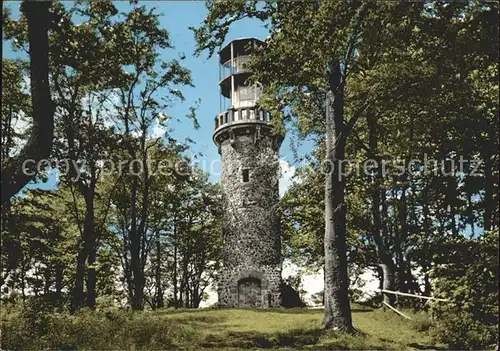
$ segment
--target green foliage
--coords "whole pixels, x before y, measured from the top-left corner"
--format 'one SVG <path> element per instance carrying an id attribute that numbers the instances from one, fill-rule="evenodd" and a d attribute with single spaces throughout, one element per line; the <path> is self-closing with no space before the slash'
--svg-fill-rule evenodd
<path id="1" fill-rule="evenodd" d="M 286 257 L 292 260 L 293 262 L 311 269 L 318 269 L 322 266 L 323 260 L 323 250 L 324 222 L 318 219 L 323 217 L 324 203 L 324 192 L 322 184 L 324 180 L 321 172 L 315 172 L 313 168 L 298 169 L 295 177 L 301 179 L 301 182 L 293 183 L 281 200 L 280 204 L 282 211 L 282 243 L 284 247 L 283 251 Z"/>
<path id="2" fill-rule="evenodd" d="M 175 350 L 189 348 L 197 339 L 197 334 L 192 328 L 180 325 L 160 315 L 146 312 L 136 313 L 113 309 L 105 311 L 96 311 L 85 309 L 73 315 L 66 312 L 54 313 L 40 312 L 28 307 L 23 308 L 8 306 L 2 306 L 2 348 L 12 350 L 42 350 L 47 349 L 70 350 L 80 349 L 87 350 L 136 349 L 146 350 L 163 349 Z"/>
<path id="3" fill-rule="evenodd" d="M 444 5 L 440 3 L 381 3 L 370 7 L 360 38 L 358 51 L 349 74 L 349 86 L 346 92 L 346 110 L 351 116 L 367 103 L 348 140 L 346 158 L 356 164 L 347 178 L 347 226 L 350 252 L 348 258 L 364 267 L 377 265 L 381 259 L 376 254 L 374 237 L 381 231 L 381 245 L 395 266 L 396 289 L 432 293 L 427 273 L 435 261 L 432 255 L 446 248 L 446 238 L 465 235 L 467 226 L 475 236 L 478 227 L 490 228 L 498 212 L 498 153 L 490 151 L 498 149 L 498 45 L 490 28 L 498 28 L 497 3 L 489 5 L 461 2 Z M 297 4 L 290 2 L 279 8 L 293 11 L 273 14 L 280 31 L 272 32 L 267 45 L 253 63 L 259 79 L 271 82 L 269 91 L 276 106 L 286 106 L 300 131 L 319 137 L 309 165 L 297 170 L 297 181 L 282 200 L 285 253 L 298 262 L 309 265 L 321 265 L 324 227 L 318 219 L 323 216 L 324 196 L 320 164 L 326 149 L 322 141 L 324 100 L 322 84 L 311 77 L 320 77 L 325 60 L 324 54 L 335 55 L 334 44 L 323 47 L 309 37 L 315 33 L 325 34 L 318 23 L 342 15 L 341 9 L 350 5 L 332 3 L 315 11 L 312 3 Z M 459 158 L 481 161 L 478 171 L 486 176 L 463 176 L 473 168 L 459 169 Z M 367 159 L 378 160 L 380 177 L 366 174 L 363 165 Z M 424 287 L 418 287 L 411 273 L 420 268 L 426 277 Z M 423 164 L 426 159 L 447 162 L 442 171 L 433 169 L 432 163 Z M 394 162 L 407 166 L 414 159 L 414 171 L 399 172 Z M 398 298 L 399 305 L 412 305 L 414 300 Z M 309 30 L 294 30 L 304 24 L 299 14 L 303 14 Z M 335 6 L 340 12 L 329 17 L 324 15 Z M 338 20 L 336 30 L 345 30 L 346 24 Z M 310 61 L 318 65 L 310 70 L 303 64 Z M 389 161 L 383 174 L 379 162 Z M 379 194 L 379 206 L 374 206 L 374 194 Z M 337 32 L 328 40 L 335 44 Z M 298 83 L 301 91 L 290 90 Z M 381 222 L 374 222 L 377 211 Z"/>
<path id="4" fill-rule="evenodd" d="M 496 349 L 497 345 L 499 328 L 499 297 L 498 288 L 499 266 L 499 231 L 491 231 L 476 239 L 468 241 L 463 239 L 451 247 L 445 254 L 450 256 L 445 263 L 435 268 L 433 273 L 436 296 L 449 299 L 451 303 L 433 302 L 431 310 L 436 327 L 437 334 L 440 339 L 455 349 Z"/>
<path id="5" fill-rule="evenodd" d="M 35 288 L 35 293 L 45 295 L 54 290 L 50 275 L 55 270 L 52 266 L 35 269 L 35 277 L 23 277 L 40 263 L 52 263 L 47 257 L 61 256 L 60 264 L 64 263 L 64 284 L 55 288 L 60 296 L 62 290 L 72 293 L 74 309 L 86 304 L 93 308 L 96 294 L 100 303 L 107 304 L 122 300 L 126 292 L 115 289 L 117 282 L 122 280 L 130 287 L 127 298 L 138 295 L 134 308 L 143 308 L 142 292 L 154 279 L 162 296 L 169 284 L 168 275 L 172 268 L 167 265 L 167 252 L 173 244 L 164 240 L 172 224 L 168 207 L 170 192 L 166 189 L 176 183 L 177 189 L 195 189 L 183 193 L 184 197 L 176 197 L 183 205 L 201 194 L 206 203 L 197 202 L 191 213 L 199 217 L 182 233 L 189 246 L 185 261 L 190 260 L 192 273 L 189 277 L 199 289 L 195 294 L 201 296 L 217 265 L 206 268 L 209 261 L 215 261 L 218 253 L 217 226 L 216 189 L 210 187 L 203 173 L 191 188 L 189 177 L 179 176 L 180 170 L 170 169 L 167 175 L 155 176 L 159 164 L 182 162 L 190 172 L 189 161 L 181 154 L 188 149 L 173 139 L 167 126 L 166 110 L 175 102 L 185 100 L 180 88 L 192 85 L 190 71 L 182 66 L 183 54 L 177 59 L 167 59 L 173 47 L 167 30 L 160 25 L 160 15 L 154 7 L 140 6 L 133 2 L 121 13 L 111 0 L 97 2 L 83 0 L 72 3 L 53 2 L 50 12 L 50 71 L 51 93 L 55 106 L 55 141 L 52 156 L 57 161 L 65 160 L 66 164 L 54 163 L 60 172 L 60 188 L 66 188 L 64 218 L 72 224 L 65 232 L 74 241 L 56 253 L 45 249 L 30 250 L 33 239 L 18 230 L 1 227 L 18 247 L 2 241 L 2 248 L 13 248 L 14 253 L 9 256 L 5 277 L 14 288 L 8 294 L 21 290 L 24 299 L 25 288 Z M 29 108 L 22 100 L 29 96 L 22 89 L 25 62 L 5 61 L 3 77 L 10 91 L 2 96 L 6 103 L 2 105 L 2 142 L 2 165 L 17 140 L 12 128 L 21 110 L 28 114 Z M 12 42 L 14 49 L 27 49 L 27 23 L 23 13 L 16 19 L 5 13 L 5 39 Z M 47 223 L 58 209 L 47 207 L 47 221 L 36 220 L 34 225 L 43 233 L 49 231 Z M 18 206 L 2 213 L 2 222 L 9 217 L 17 225 L 20 210 Z M 54 242 L 38 234 L 35 239 L 47 247 Z M 166 129 L 164 135 L 152 136 L 155 124 Z M 195 105 L 187 116 L 198 127 Z M 115 168 L 105 169 L 106 161 L 114 161 Z M 149 264 L 148 257 L 155 250 L 155 262 Z M 25 261 L 9 259 L 17 253 Z M 118 273 L 120 263 L 125 277 Z M 150 157 L 155 163 L 148 169 Z M 129 174 L 133 168 L 137 175 Z"/>
<path id="6" fill-rule="evenodd" d="M 293 183 L 281 200 L 282 216 L 283 254 L 295 263 L 313 271 L 322 268 L 324 251 L 323 243 L 324 231 L 324 221 L 318 219 L 324 217 L 324 175 L 320 168 L 324 150 L 323 145 L 318 145 L 309 159 L 310 165 L 296 169 L 295 177 L 298 181 Z M 352 270 L 356 267 L 367 267 L 374 259 L 374 251 L 362 240 L 363 228 L 360 226 L 366 224 L 366 200 L 357 192 L 362 186 L 357 178 L 349 177 L 347 188 L 347 202 L 349 210 L 348 215 L 348 220 L 351 224 L 348 228 L 348 260 Z M 355 278 L 359 272 L 350 275 Z"/>
<path id="7" fill-rule="evenodd" d="M 67 284 L 72 274 L 71 265 L 75 253 L 77 240 L 74 234 L 77 225 L 71 220 L 71 207 L 67 204 L 72 202 L 63 188 L 56 191 L 33 190 L 26 192 L 24 197 L 15 199 L 8 209 L 4 209 L 6 220 L 2 235 L 2 282 L 6 282 L 2 290 L 4 298 L 14 298 L 18 293 L 25 297 L 25 289 L 29 285 L 35 295 L 43 295 L 51 298 L 53 307 L 60 305 L 63 299 L 62 292 L 63 286 Z"/>
<path id="8" fill-rule="evenodd" d="M 27 137 L 28 128 L 25 130 L 19 130 L 21 125 L 25 125 L 29 128 L 29 124 L 27 116 L 31 116 L 31 102 L 28 87 L 25 83 L 25 79 L 28 77 L 27 62 L 22 60 L 13 60 L 2 58 L 2 107 L 1 134 L 2 149 L 1 150 L 1 158 L 2 168 L 9 161 L 11 157 L 20 150 L 15 146 L 21 144 Z"/>

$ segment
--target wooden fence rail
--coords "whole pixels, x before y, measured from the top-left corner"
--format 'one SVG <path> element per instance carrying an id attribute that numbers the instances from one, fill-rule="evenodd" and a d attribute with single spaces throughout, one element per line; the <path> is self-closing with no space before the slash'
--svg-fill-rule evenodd
<path id="1" fill-rule="evenodd" d="M 384 301 L 383 300 L 383 304 L 400 315 L 407 319 L 412 320 L 413 320 L 412 318 L 399 311 L 395 308 L 393 307 L 389 304 Z"/>
<path id="2" fill-rule="evenodd" d="M 406 293 L 399 292 L 381 289 L 378 289 L 377 291 L 385 293 L 393 294 L 398 295 L 413 297 L 430 300 L 433 300 L 445 302 L 451 302 L 450 300 L 446 299 L 438 298 L 434 297 L 424 296 Z"/>

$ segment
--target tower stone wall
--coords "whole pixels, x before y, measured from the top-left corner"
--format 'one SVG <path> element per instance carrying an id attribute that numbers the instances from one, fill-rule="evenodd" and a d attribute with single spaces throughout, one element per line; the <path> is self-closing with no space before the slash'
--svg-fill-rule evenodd
<path id="1" fill-rule="evenodd" d="M 280 306 L 279 286 L 281 281 L 280 229 L 278 209 L 279 193 L 278 183 L 279 171 L 278 151 L 280 142 L 275 137 L 269 136 L 258 137 L 253 133 L 246 135 L 236 136 L 234 140 L 226 140 L 221 143 L 222 171 L 222 179 L 225 211 L 224 226 L 224 253 L 223 270 L 220 275 L 219 286 L 219 304 L 228 307 L 263 307 Z M 253 279 L 255 292 L 252 292 L 249 278 Z M 241 281 L 247 279 L 246 285 L 242 285 Z M 260 293 L 255 286 L 260 284 Z M 245 172 L 249 173 L 245 180 Z"/>

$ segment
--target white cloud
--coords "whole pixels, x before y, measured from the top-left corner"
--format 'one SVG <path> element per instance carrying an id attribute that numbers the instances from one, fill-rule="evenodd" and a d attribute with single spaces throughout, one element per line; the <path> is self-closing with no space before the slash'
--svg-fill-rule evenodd
<path id="1" fill-rule="evenodd" d="M 320 272 L 313 274 L 308 274 L 303 276 L 302 281 L 303 289 L 307 292 L 303 298 L 308 305 L 314 305 L 311 296 L 324 290 L 324 278 L 322 270 Z"/>
<path id="2" fill-rule="evenodd" d="M 26 132 L 30 126 L 31 124 L 28 120 L 24 111 L 19 111 L 19 113 L 13 117 L 12 128 L 13 128 L 15 133 L 22 134 Z"/>
<path id="3" fill-rule="evenodd" d="M 311 296 L 324 290 L 324 275 L 322 269 L 321 271 L 302 274 L 302 288 L 305 292 L 302 297 L 304 301 L 310 306 L 314 306 Z M 369 268 L 365 268 L 359 277 L 359 284 L 355 284 L 353 287 L 361 290 L 363 294 L 361 298 L 365 300 L 377 294 L 377 290 L 379 289 L 379 279 L 376 271 Z M 282 274 L 283 278 L 296 275 L 302 271 L 304 267 L 298 266 L 290 262 L 285 261 L 283 265 L 283 270 Z"/>
<path id="4" fill-rule="evenodd" d="M 376 295 L 380 285 L 379 279 L 377 273 L 374 269 L 366 268 L 360 276 L 360 280 L 363 282 L 363 286 L 358 288 L 363 292 L 363 299 L 367 299 Z"/>
<path id="5" fill-rule="evenodd" d="M 136 128 L 136 129 L 130 131 L 130 135 L 134 138 L 138 138 L 141 137 L 142 133 L 140 129 Z"/>
<path id="6" fill-rule="evenodd" d="M 15 133 L 20 135 L 24 135 L 28 131 L 31 126 L 31 122 L 26 116 L 25 111 L 21 111 L 14 115 L 12 122 L 12 127 Z M 9 156 L 13 156 L 17 154 L 27 142 L 27 139 L 22 137 L 13 137 L 14 144 L 9 152 Z"/>
<path id="7" fill-rule="evenodd" d="M 150 136 L 152 139 L 163 138 L 165 135 L 167 130 L 166 129 L 160 122 L 159 118 L 155 118 L 150 132 Z"/>
<path id="8" fill-rule="evenodd" d="M 31 94 L 31 80 L 29 75 L 28 74 L 24 74 L 26 75 L 23 75 L 22 82 L 21 91 L 26 94 Z"/>
<path id="9" fill-rule="evenodd" d="M 279 182 L 279 191 L 280 197 L 282 197 L 293 183 L 295 181 L 293 178 L 296 168 L 288 162 L 284 160 L 281 159 L 279 160 L 281 176 Z"/>
<path id="10" fill-rule="evenodd" d="M 205 292 L 206 292 L 208 296 L 207 300 L 201 301 L 199 307 L 201 308 L 205 308 L 210 307 L 216 303 L 217 303 L 218 299 L 218 296 L 216 290 L 210 286 L 206 288 Z"/>
<path id="11" fill-rule="evenodd" d="M 282 277 L 285 279 L 290 276 L 295 276 L 302 272 L 302 288 L 305 292 L 302 297 L 304 301 L 309 305 L 313 305 L 311 297 L 314 294 L 323 291 L 324 287 L 324 280 L 322 271 L 314 273 L 303 274 L 304 269 L 301 267 L 287 260 L 283 261 Z"/>

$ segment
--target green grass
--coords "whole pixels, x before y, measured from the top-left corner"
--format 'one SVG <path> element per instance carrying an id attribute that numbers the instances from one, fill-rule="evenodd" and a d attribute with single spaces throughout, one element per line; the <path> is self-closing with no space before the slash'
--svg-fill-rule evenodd
<path id="1" fill-rule="evenodd" d="M 444 345 L 437 345 L 426 331 L 430 325 L 426 314 L 412 315 L 418 320 L 408 321 L 391 311 L 376 310 L 356 305 L 352 305 L 354 325 L 358 332 L 354 335 L 345 335 L 324 331 L 321 327 L 323 313 L 322 309 L 274 309 L 270 310 L 232 309 L 166 310 L 135 312 L 112 309 L 94 310 L 85 309 L 73 315 L 67 312 L 55 313 L 43 313 L 28 309 L 6 305 L 2 310 L 1 318 L 0 349 L 20 350 L 214 350 L 278 349 L 283 350 L 301 349 L 306 350 L 365 350 L 386 349 L 398 350 L 421 349 L 441 349 Z"/>
<path id="2" fill-rule="evenodd" d="M 269 348 L 286 350 L 291 349 L 340 349 L 344 350 L 375 349 L 393 349 L 400 350 L 423 349 L 442 349 L 444 345 L 439 345 L 434 342 L 429 334 L 424 331 L 418 331 L 419 324 L 411 321 L 407 321 L 390 311 L 376 310 L 360 306 L 353 305 L 353 322 L 357 331 L 357 335 L 341 335 L 321 330 L 321 323 L 324 310 L 318 309 L 285 309 L 263 310 L 235 309 L 181 310 L 169 310 L 161 312 L 165 317 L 181 325 L 192 328 L 198 332 L 198 342 L 197 349 L 233 350 Z"/>

